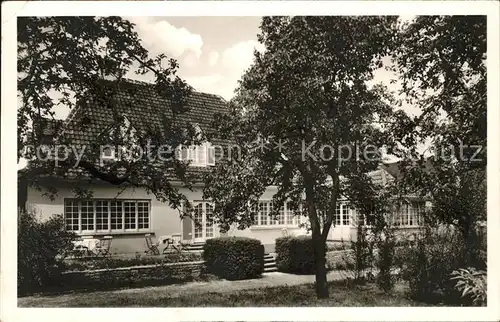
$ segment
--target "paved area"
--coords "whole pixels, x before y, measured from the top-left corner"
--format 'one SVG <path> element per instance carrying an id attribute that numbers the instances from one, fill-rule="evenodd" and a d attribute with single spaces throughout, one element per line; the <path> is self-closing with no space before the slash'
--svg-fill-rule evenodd
<path id="1" fill-rule="evenodd" d="M 217 280 L 206 282 L 194 282 L 178 285 L 172 285 L 151 287 L 136 289 L 126 289 L 113 291 L 118 294 L 123 293 L 132 293 L 139 294 L 142 292 L 152 292 L 167 293 L 172 297 L 177 297 L 181 295 L 214 292 L 229 292 L 241 290 L 253 289 L 267 287 L 273 287 L 289 285 L 296 285 L 314 283 L 315 275 L 297 275 L 278 272 L 272 272 L 270 273 L 264 273 L 261 279 L 254 279 L 237 281 Z M 329 281 L 334 280 L 345 279 L 346 276 L 344 272 L 333 271 L 328 273 L 327 278 Z"/>

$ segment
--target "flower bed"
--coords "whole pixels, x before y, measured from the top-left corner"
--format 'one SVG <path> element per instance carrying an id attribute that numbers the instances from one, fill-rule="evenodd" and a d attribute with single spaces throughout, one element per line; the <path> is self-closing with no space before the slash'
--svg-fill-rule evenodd
<path id="1" fill-rule="evenodd" d="M 88 259 L 70 259 L 65 261 L 65 271 L 80 271 L 102 269 L 108 269 L 130 267 L 136 266 L 155 265 L 200 261 L 202 258 L 201 254 L 197 253 L 174 253 L 170 254 L 166 254 L 161 256 L 138 256 L 134 258 L 121 258 L 117 257 Z"/>

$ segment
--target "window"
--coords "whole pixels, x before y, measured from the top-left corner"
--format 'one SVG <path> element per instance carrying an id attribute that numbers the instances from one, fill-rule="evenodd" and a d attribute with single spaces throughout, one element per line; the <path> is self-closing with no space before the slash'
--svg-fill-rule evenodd
<path id="1" fill-rule="evenodd" d="M 92 201 L 82 201 L 80 206 L 81 230 L 84 231 L 93 231 L 94 229 L 94 212 L 93 205 Z"/>
<path id="2" fill-rule="evenodd" d="M 125 230 L 136 229 L 136 203 L 134 202 L 124 202 L 124 225 Z"/>
<path id="3" fill-rule="evenodd" d="M 337 201 L 335 215 L 335 221 L 334 219 L 335 225 L 336 226 L 340 226 L 341 224 L 341 204 L 338 202 Z"/>
<path id="4" fill-rule="evenodd" d="M 342 204 L 342 222 L 343 226 L 349 226 L 350 224 L 349 208 L 347 204 L 343 203 L 345 204 Z"/>
<path id="5" fill-rule="evenodd" d="M 349 226 L 350 224 L 350 218 L 349 205 L 345 202 L 337 202 L 334 220 L 335 226 Z"/>
<path id="6" fill-rule="evenodd" d="M 288 208 L 287 205 L 288 207 L 287 203 L 285 203 L 286 213 L 286 224 L 289 225 L 293 225 L 295 220 L 295 218 L 293 210 Z"/>
<path id="7" fill-rule="evenodd" d="M 109 229 L 109 211 L 108 206 L 109 208 L 109 204 L 107 201 L 99 200 L 95 202 L 96 218 L 96 230 L 99 231 L 108 231 Z"/>
<path id="8" fill-rule="evenodd" d="M 285 223 L 285 210 L 284 206 L 279 209 L 279 210 L 276 222 L 279 225 L 284 225 Z"/>
<path id="9" fill-rule="evenodd" d="M 112 233 L 113 232 L 136 231 L 144 231 L 150 229 L 150 202 L 146 200 L 111 200 L 101 199 L 87 200 L 65 199 L 64 215 L 65 215 L 66 230 L 79 233 L 100 232 Z"/>
<path id="10" fill-rule="evenodd" d="M 201 203 L 194 207 L 194 215 L 193 217 L 195 229 L 195 238 L 202 238 L 203 236 L 203 204 Z"/>
<path id="11" fill-rule="evenodd" d="M 209 238 L 213 237 L 214 235 L 214 220 L 213 222 L 214 217 L 213 213 L 214 207 L 210 203 L 206 203 L 205 205 L 206 209 L 206 237 Z"/>
<path id="12" fill-rule="evenodd" d="M 101 159 L 115 159 L 115 150 L 113 147 L 107 146 L 102 149 Z"/>
<path id="13" fill-rule="evenodd" d="M 111 201 L 110 204 L 111 208 L 110 213 L 111 211 L 111 230 L 122 230 L 123 228 L 123 203 L 120 201 Z"/>
<path id="14" fill-rule="evenodd" d="M 288 209 L 286 201 L 283 206 L 280 208 L 276 219 L 270 217 L 270 213 L 271 213 L 273 209 L 273 205 L 271 201 L 259 201 L 256 210 L 254 205 L 252 208 L 252 212 L 256 212 L 256 215 L 254 219 L 254 225 L 259 226 L 272 226 L 297 225 L 297 219 L 292 209 Z"/>
<path id="15" fill-rule="evenodd" d="M 185 146 L 181 145 L 177 147 L 177 158 L 181 161 L 188 161 L 193 166 L 205 167 L 211 165 L 215 165 L 215 149 L 209 143 L 205 143 L 200 145 Z"/>
<path id="16" fill-rule="evenodd" d="M 148 229 L 149 227 L 149 203 L 147 202 L 139 202 L 137 203 L 138 211 L 138 229 Z"/>
<path id="17" fill-rule="evenodd" d="M 214 206 L 211 202 L 203 201 L 195 201 L 193 205 L 193 210 L 194 210 L 192 218 L 194 222 L 194 238 L 214 238 L 215 230 Z"/>
<path id="18" fill-rule="evenodd" d="M 258 207 L 258 225 L 268 225 L 269 222 L 268 209 L 269 202 L 259 202 Z"/>
<path id="19" fill-rule="evenodd" d="M 207 165 L 212 166 L 216 165 L 215 164 L 215 148 L 213 146 L 209 145 L 207 147 Z"/>
<path id="20" fill-rule="evenodd" d="M 73 231 L 75 230 L 79 230 L 79 207 L 77 202 L 70 200 L 69 201 L 65 203 L 65 207 L 64 211 L 65 215 L 65 219 L 66 229 L 69 230 Z"/>
<path id="21" fill-rule="evenodd" d="M 421 208 L 418 202 L 413 202 L 409 203 L 406 203 L 399 206 L 395 215 L 394 225 L 397 226 L 415 227 L 420 225 L 421 221 L 420 214 Z"/>

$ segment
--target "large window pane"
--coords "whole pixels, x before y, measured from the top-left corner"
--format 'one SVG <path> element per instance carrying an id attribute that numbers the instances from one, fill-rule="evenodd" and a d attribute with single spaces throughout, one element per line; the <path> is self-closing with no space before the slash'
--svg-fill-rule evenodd
<path id="1" fill-rule="evenodd" d="M 137 203 L 138 211 L 138 228 L 140 229 L 144 229 L 149 228 L 149 203 L 147 202 L 139 202 Z"/>
<path id="2" fill-rule="evenodd" d="M 213 217 L 214 217 L 213 212 L 213 206 L 209 203 L 205 203 L 206 211 L 206 238 L 210 238 L 214 236 Z"/>
<path id="3" fill-rule="evenodd" d="M 93 231 L 94 229 L 94 215 L 93 202 L 91 201 L 82 201 L 81 204 L 81 230 L 84 231 Z"/>
<path id="4" fill-rule="evenodd" d="M 288 225 L 292 225 L 293 223 L 294 215 L 293 210 L 288 207 L 288 204 L 286 204 L 286 224 Z"/>
<path id="5" fill-rule="evenodd" d="M 345 204 L 342 204 L 342 224 L 345 226 L 349 226 L 350 222 L 349 212 L 349 208 L 347 204 L 343 203 Z"/>
<path id="6" fill-rule="evenodd" d="M 78 231 L 79 229 L 79 217 L 78 204 L 76 201 L 72 200 L 65 200 L 65 220 L 66 230 L 71 231 Z"/>
<path id="7" fill-rule="evenodd" d="M 335 219 L 335 226 L 340 226 L 341 224 L 341 204 L 339 203 L 336 204 Z"/>
<path id="8" fill-rule="evenodd" d="M 268 223 L 268 217 L 267 206 L 268 206 L 266 202 L 259 202 L 258 209 L 259 218 L 260 222 L 260 225 L 267 225 Z"/>
<path id="9" fill-rule="evenodd" d="M 111 201 L 110 203 L 111 219 L 111 230 L 122 230 L 123 228 L 123 205 L 122 201 Z"/>
<path id="10" fill-rule="evenodd" d="M 108 206 L 109 202 L 104 200 L 100 200 L 96 201 L 96 230 L 101 231 L 105 231 L 109 230 L 109 225 L 108 218 L 109 210 Z"/>
<path id="11" fill-rule="evenodd" d="M 124 204 L 124 225 L 125 229 L 135 229 L 137 228 L 136 223 L 136 203 L 134 202 L 125 201 Z"/>

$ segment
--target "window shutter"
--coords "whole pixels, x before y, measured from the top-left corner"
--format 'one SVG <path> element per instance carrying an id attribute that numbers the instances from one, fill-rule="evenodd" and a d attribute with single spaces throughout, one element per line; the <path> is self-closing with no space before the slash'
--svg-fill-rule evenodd
<path id="1" fill-rule="evenodd" d="M 214 166 L 215 164 L 215 148 L 209 144 L 208 146 L 207 144 L 207 165 Z"/>
<path id="2" fill-rule="evenodd" d="M 206 166 L 207 162 L 207 156 L 206 158 L 207 153 L 206 144 L 204 144 L 196 147 L 196 151 L 197 157 L 196 164 L 200 165 L 201 166 Z"/>

